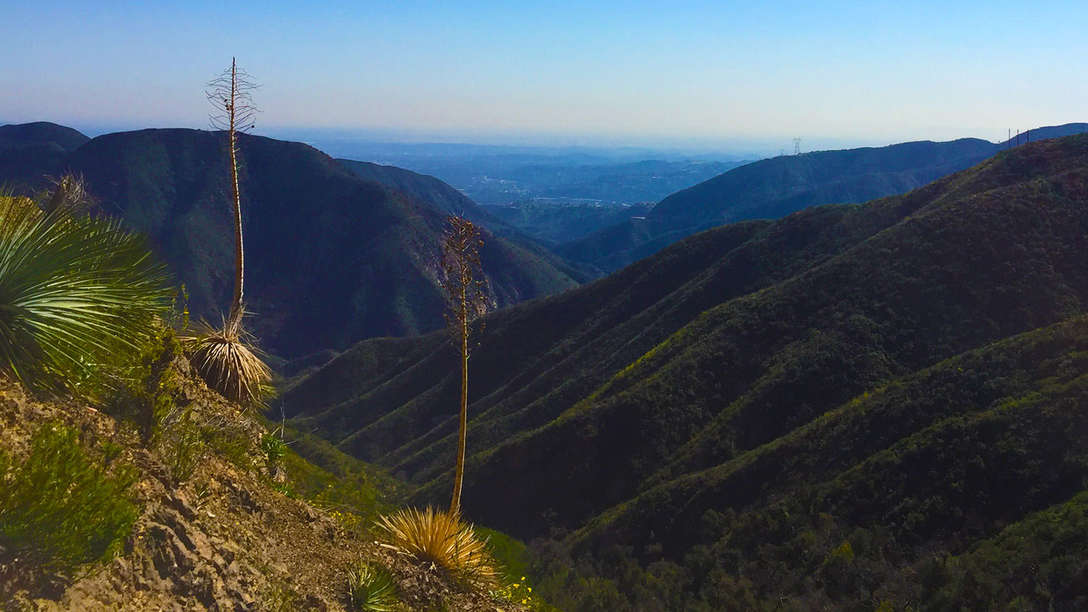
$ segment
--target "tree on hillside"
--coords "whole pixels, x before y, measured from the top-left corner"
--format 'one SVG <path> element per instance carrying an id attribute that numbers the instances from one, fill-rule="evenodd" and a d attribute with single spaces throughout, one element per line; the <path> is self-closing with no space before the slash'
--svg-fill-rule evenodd
<path id="1" fill-rule="evenodd" d="M 233 401 L 250 404 L 259 403 L 261 396 L 271 377 L 270 370 L 247 343 L 249 339 L 242 325 L 244 314 L 244 260 L 242 220 L 238 171 L 238 133 L 252 129 L 257 110 L 252 101 L 251 93 L 256 86 L 245 72 L 237 68 L 236 61 L 233 57 L 231 66 L 209 84 L 205 94 L 216 110 L 211 116 L 211 125 L 226 132 L 228 143 L 228 169 L 230 178 L 235 239 L 235 282 L 229 313 L 219 330 L 206 325 L 186 342 L 191 363 L 208 385 Z"/>
<path id="2" fill-rule="evenodd" d="M 459 215 L 452 215 L 447 218 L 448 227 L 444 234 L 442 253 L 442 286 L 445 291 L 447 302 L 447 322 L 452 339 L 460 347 L 461 365 L 461 385 L 458 446 L 456 459 L 455 476 L 450 509 L 452 515 L 459 514 L 463 482 L 466 447 L 467 422 L 469 341 L 474 321 L 488 309 L 488 286 L 482 271 L 479 255 L 479 247 L 483 245 L 479 230 L 472 222 Z"/>

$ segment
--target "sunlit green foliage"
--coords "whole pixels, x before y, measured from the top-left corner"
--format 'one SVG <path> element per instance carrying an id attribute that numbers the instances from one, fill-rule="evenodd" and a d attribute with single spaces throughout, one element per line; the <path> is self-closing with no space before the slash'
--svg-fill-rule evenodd
<path id="1" fill-rule="evenodd" d="M 166 314 L 170 296 L 164 268 L 154 261 L 143 239 L 122 229 L 118 221 L 92 217 L 67 202 L 53 203 L 48 213 L 26 198 L 0 196 L 0 368 L 33 388 L 93 393 L 110 384 L 110 367 L 128 360 L 151 335 L 156 317 Z"/>
<path id="2" fill-rule="evenodd" d="M 260 445 L 261 450 L 265 457 L 267 466 L 270 470 L 274 470 L 279 466 L 287 452 L 287 446 L 278 433 L 265 433 L 261 436 Z"/>
<path id="3" fill-rule="evenodd" d="M 81 446 L 77 432 L 59 425 L 43 425 L 33 438 L 29 455 L 19 462 L 0 450 L 0 565 L 15 558 L 27 558 L 42 567 L 61 572 L 70 572 L 80 564 L 110 557 L 118 551 L 139 513 L 127 492 L 136 479 L 134 468 L 114 462 L 108 467 Z"/>
<path id="4" fill-rule="evenodd" d="M 359 563 L 347 571 L 347 597 L 349 610 L 360 612 L 390 612 L 395 609 L 397 603 L 396 592 L 396 585 L 390 573 L 383 567 L 368 563 Z"/>
<path id="5" fill-rule="evenodd" d="M 173 330 L 166 326 L 158 326 L 149 340 L 142 346 L 137 361 L 118 375 L 120 383 L 105 403 L 105 410 L 114 417 L 134 422 L 145 444 L 152 444 L 158 440 L 162 432 L 164 422 L 176 419 L 179 412 L 180 374 L 170 365 L 181 355 L 181 349 Z"/>

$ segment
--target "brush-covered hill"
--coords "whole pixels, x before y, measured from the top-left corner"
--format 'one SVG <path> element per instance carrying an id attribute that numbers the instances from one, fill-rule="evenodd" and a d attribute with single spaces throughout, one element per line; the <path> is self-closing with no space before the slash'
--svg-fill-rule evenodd
<path id="1" fill-rule="evenodd" d="M 0 608 L 7 610 L 399 610 L 526 610 L 496 584 L 488 584 L 441 570 L 394 549 L 374 521 L 403 500 L 405 487 L 379 470 L 339 453 L 318 439 L 268 424 L 206 388 L 192 373 L 169 336 L 165 344 L 150 351 L 131 383 L 102 398 L 40 397 L 0 374 Z M 502 581 L 524 550 L 499 533 L 488 532 L 506 544 L 506 566 L 496 562 Z M 367 607 L 360 601 L 384 579 L 389 581 L 381 607 Z M 371 579 L 363 579 L 361 568 L 369 568 Z"/>
<path id="2" fill-rule="evenodd" d="M 344 159 L 336 160 L 356 176 L 395 189 L 418 199 L 429 202 L 441 210 L 451 214 L 461 214 L 473 221 L 487 220 L 487 216 L 476 203 L 458 190 L 446 183 L 432 176 L 421 174 L 393 166 L 384 165 L 367 162 Z"/>
<path id="3" fill-rule="evenodd" d="M 572 261 L 593 265 L 606 272 L 617 270 L 695 232 L 726 223 L 755 218 L 777 218 L 810 206 L 833 203 L 856 203 L 909 191 L 944 176 L 969 167 L 1007 148 L 1007 143 L 997 144 L 978 139 L 962 139 L 948 142 L 910 142 L 883 147 L 814 152 L 795 156 L 781 156 L 744 165 L 661 200 L 643 219 L 631 219 L 560 247 L 557 251 Z M 1034 139 L 1051 138 L 1088 131 L 1088 124 L 1075 123 L 1033 130 Z"/>
<path id="4" fill-rule="evenodd" d="M 555 603 L 593 609 L 708 609 L 783 604 L 791 609 L 966 601 L 982 608 L 1021 597 L 1028 607 L 1056 602 L 1070 610 L 1088 590 L 1088 560 L 1081 545 L 1059 564 L 1049 553 L 1088 535 L 1046 527 L 1048 516 L 1082 516 L 1088 477 L 1088 410 L 1082 354 L 1088 342 L 1083 316 L 1088 295 L 1088 135 L 1024 145 L 906 194 L 855 205 L 813 207 L 776 221 L 749 221 L 699 233 L 594 284 L 492 314 L 470 363 L 469 456 L 464 501 L 467 514 L 526 537 L 561 534 L 548 549 L 564 558 L 550 593 Z M 301 427 L 312 428 L 351 454 L 377 462 L 421 485 L 420 499 L 439 499 L 448 488 L 455 445 L 456 361 L 444 337 L 435 336 L 363 342 L 283 393 L 283 404 Z M 1036 542 L 1017 540 L 1015 534 L 1039 530 Z M 1019 550 L 1017 561 L 1001 560 L 999 550 Z M 570 566 L 597 577 L 575 580 Z"/>
<path id="5" fill-rule="evenodd" d="M 541 238 L 537 233 L 520 229 L 518 224 L 511 223 L 500 215 L 494 214 L 494 207 L 480 206 L 457 189 L 437 178 L 396 167 L 352 160 L 336 160 L 357 177 L 380 184 L 429 204 L 448 214 L 459 214 L 486 228 L 498 236 L 514 243 L 580 282 L 590 277 L 583 272 L 575 269 L 571 264 L 538 242 Z"/>
<path id="6" fill-rule="evenodd" d="M 330 157 L 307 145 L 254 136 L 240 137 L 240 177 L 245 225 L 247 307 L 255 313 L 251 326 L 267 350 L 289 359 L 328 349 L 340 350 L 366 337 L 409 335 L 442 327 L 443 298 L 437 283 L 437 260 L 447 209 L 443 200 L 430 201 L 431 194 L 447 195 L 435 179 L 401 172 L 396 188 L 356 176 Z M 233 280 L 233 233 L 230 213 L 225 134 L 195 130 L 167 129 L 108 134 L 86 142 L 64 160 L 64 169 L 83 175 L 103 211 L 123 217 L 130 226 L 150 236 L 158 252 L 186 286 L 193 314 L 216 323 L 230 296 Z M 578 283 L 537 245 L 486 233 L 481 258 L 498 307 L 571 288 Z"/>
<path id="7" fill-rule="evenodd" d="M 91 139 L 71 128 L 47 122 L 0 125 L 0 179 L 9 188 L 20 191 L 29 191 L 44 187 L 44 175 L 57 175 L 62 169 L 66 155 Z"/>

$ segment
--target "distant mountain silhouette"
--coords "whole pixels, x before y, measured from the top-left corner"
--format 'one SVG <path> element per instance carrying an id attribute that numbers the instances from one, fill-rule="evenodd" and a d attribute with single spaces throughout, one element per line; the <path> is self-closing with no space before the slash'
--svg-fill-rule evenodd
<path id="1" fill-rule="evenodd" d="M 883 147 L 814 152 L 793 156 L 780 156 L 739 167 L 661 200 L 643 219 L 633 219 L 601 230 L 597 233 L 559 247 L 558 252 L 573 261 L 592 265 L 604 272 L 617 270 L 695 232 L 726 223 L 758 218 L 777 218 L 810 206 L 832 203 L 856 203 L 909 191 L 936 179 L 971 166 L 1007 148 L 1006 142 L 997 144 L 977 139 L 962 139 L 948 142 L 912 142 Z M 1036 140 L 1079 133 L 1088 130 L 1088 123 L 1076 123 L 1032 130 L 1032 138 Z"/>
<path id="2" fill-rule="evenodd" d="M 72 151 L 91 139 L 73 128 L 71 128 L 48 122 L 35 122 L 20 124 L 9 124 L 0 126 L 0 150 L 16 147 L 53 144 L 65 151 Z"/>
<path id="3" fill-rule="evenodd" d="M 87 136 L 71 128 L 47 122 L 0 125 L 0 181 L 6 182 L 8 187 L 21 192 L 27 192 L 44 187 L 46 182 L 44 177 L 58 174 L 68 154 L 89 140 Z"/>

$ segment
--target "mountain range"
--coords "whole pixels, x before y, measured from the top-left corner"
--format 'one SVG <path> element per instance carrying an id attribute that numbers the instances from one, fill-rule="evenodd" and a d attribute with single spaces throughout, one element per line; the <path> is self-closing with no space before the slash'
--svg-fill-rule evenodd
<path id="1" fill-rule="evenodd" d="M 437 261 L 446 215 L 457 209 L 478 220 L 487 217 L 470 201 L 436 179 L 393 168 L 375 169 L 366 177 L 305 144 L 243 134 L 239 142 L 247 261 L 247 306 L 254 314 L 250 323 L 265 349 L 280 357 L 295 358 L 322 351 L 345 349 L 362 338 L 427 332 L 443 326 L 444 299 L 437 282 Z M 17 159 L 28 146 L 48 152 L 47 164 L 34 165 L 36 158 L 7 174 L 0 174 L 0 181 L 18 184 L 67 170 L 83 176 L 102 211 L 122 217 L 129 226 L 149 235 L 157 251 L 186 287 L 192 315 L 216 322 L 232 290 L 233 253 L 225 138 L 222 133 L 180 129 L 147 130 L 110 134 L 81 142 L 68 129 L 50 124 L 0 127 L 0 135 L 22 140 Z M 485 231 L 481 260 L 492 290 L 493 306 L 499 307 L 577 286 L 576 273 L 533 241 L 516 235 L 498 236 Z"/>
<path id="2" fill-rule="evenodd" d="M 410 483 L 416 505 L 444 503 L 457 442 L 458 356 L 443 330 L 435 261 L 446 214 L 459 211 L 487 227 L 482 257 L 498 309 L 486 317 L 470 358 L 468 459 L 463 506 L 467 518 L 533 541 L 533 579 L 550 602 L 564 609 L 989 609 L 1001 607 L 1076 609 L 1088 604 L 1088 562 L 1082 536 L 1088 526 L 1088 314 L 1088 135 L 1036 140 L 1085 130 L 1085 123 L 1033 131 L 1032 143 L 1020 146 L 966 140 L 780 157 L 738 168 L 663 200 L 642 218 L 558 249 L 586 266 L 619 271 L 588 285 L 564 261 L 440 180 L 392 167 L 334 159 L 306 145 L 246 135 L 240 141 L 251 322 L 267 349 L 300 365 L 270 411 Z M 186 287 L 194 315 L 214 318 L 231 289 L 231 237 L 224 134 L 192 130 L 141 130 L 88 139 L 68 128 L 45 123 L 0 127 L 0 180 L 19 190 L 35 190 L 63 171 L 82 174 L 103 211 L 146 233 Z"/>
<path id="3" fill-rule="evenodd" d="M 605 273 L 617 270 L 686 236 L 725 223 L 758 218 L 777 218 L 810 206 L 834 203 L 856 203 L 909 191 L 954 172 L 965 169 L 1010 147 L 1012 143 L 997 143 L 971 138 L 945 142 L 910 142 L 883 147 L 814 152 L 790 156 L 781 156 L 744 165 L 669 196 L 659 202 L 642 218 L 629 219 L 558 247 L 556 251 L 571 260 L 592 266 Z M 1088 132 L 1087 123 L 1071 123 L 1031 130 L 1030 137 L 1036 140 Z"/>
<path id="4" fill-rule="evenodd" d="M 854 205 L 820 205 L 773 220 L 744 221 L 698 233 L 593 284 L 490 314 L 471 362 L 465 512 L 474 519 L 537 541 L 550 594 L 575 609 L 712 609 L 741 605 L 802 609 L 969 602 L 984 608 L 1021 597 L 1026 606 L 1072 601 L 1085 591 L 1088 563 L 1082 552 L 1056 562 L 1054 554 L 1079 536 L 1054 524 L 1055 516 L 1079 522 L 1088 510 L 1088 459 L 1082 449 L 1088 434 L 1088 323 L 1088 135 L 1022 145 L 905 194 Z M 317 432 L 351 454 L 383 466 L 418 485 L 417 502 L 437 502 L 447 494 L 456 439 L 457 357 L 442 334 L 364 341 L 283 391 L 282 406 L 297 427 Z"/>

